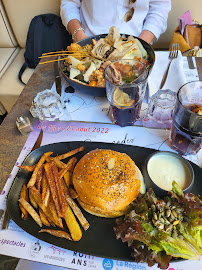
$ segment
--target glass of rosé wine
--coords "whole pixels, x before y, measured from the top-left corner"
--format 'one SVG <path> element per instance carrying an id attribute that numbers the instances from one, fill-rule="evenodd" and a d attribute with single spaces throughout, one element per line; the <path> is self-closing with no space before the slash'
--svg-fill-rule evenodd
<path id="1" fill-rule="evenodd" d="M 177 99 L 173 116 L 173 120 L 171 129 L 170 136 L 171 147 L 179 153 L 179 154 L 184 155 L 195 154 L 201 149 L 202 145 L 202 81 L 193 81 L 188 83 L 187 83 L 180 88 L 177 94 Z"/>

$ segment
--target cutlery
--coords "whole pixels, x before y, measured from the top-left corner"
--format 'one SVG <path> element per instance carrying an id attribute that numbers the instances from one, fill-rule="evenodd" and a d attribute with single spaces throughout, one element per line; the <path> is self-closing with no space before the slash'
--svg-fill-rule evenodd
<path id="1" fill-rule="evenodd" d="M 3 221 L 2 219 L 1 229 L 3 230 L 7 229 L 10 218 L 8 213 L 7 208 L 6 208 L 3 215 Z M 40 147 L 42 141 L 43 135 L 43 130 L 41 129 L 37 139 L 33 147 L 32 146 L 31 152 Z"/>
<path id="2" fill-rule="evenodd" d="M 173 59 L 177 58 L 178 55 L 179 45 L 178 43 L 173 43 L 172 46 L 172 48 L 169 54 L 169 62 L 166 70 L 163 77 L 161 82 L 159 90 L 160 89 L 162 89 L 164 85 L 167 78 L 168 73 L 171 63 Z"/>
<path id="3" fill-rule="evenodd" d="M 195 69 L 195 66 L 194 65 L 192 56 L 187 56 L 187 58 L 189 69 Z"/>
<path id="4" fill-rule="evenodd" d="M 61 96 L 61 78 L 59 74 L 58 63 L 59 62 L 55 62 L 54 69 L 55 75 L 55 79 L 56 89 L 57 93 Z"/>
<path id="5" fill-rule="evenodd" d="M 40 147 L 42 141 L 43 135 L 43 130 L 41 129 L 37 139 L 34 145 L 31 150 L 31 152 Z"/>

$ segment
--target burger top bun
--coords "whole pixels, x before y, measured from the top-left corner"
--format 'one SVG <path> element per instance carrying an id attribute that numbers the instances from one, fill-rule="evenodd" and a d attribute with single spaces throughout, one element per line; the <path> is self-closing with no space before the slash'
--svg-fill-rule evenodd
<path id="1" fill-rule="evenodd" d="M 130 204 L 137 196 L 140 191 L 141 183 L 143 179 L 142 174 L 134 162 L 127 154 L 105 149 L 97 149 L 88 153 L 82 157 L 75 167 L 73 174 L 73 184 L 78 196 L 78 201 L 83 208 L 88 212 L 97 216 L 108 217 L 117 217 L 123 215 L 128 208 Z"/>

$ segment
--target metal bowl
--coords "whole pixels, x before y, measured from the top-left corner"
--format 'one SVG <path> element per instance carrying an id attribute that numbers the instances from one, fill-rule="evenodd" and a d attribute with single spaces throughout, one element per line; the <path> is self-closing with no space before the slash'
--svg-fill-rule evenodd
<path id="1" fill-rule="evenodd" d="M 68 82 L 68 84 L 77 90 L 89 95 L 101 97 L 104 96 L 106 96 L 106 88 L 104 87 L 98 87 L 85 85 L 83 84 L 70 79 L 67 74 L 63 71 L 65 67 L 64 62 L 65 61 L 59 61 L 59 66 L 61 73 L 66 81 Z M 149 56 L 149 60 L 151 64 L 149 69 L 149 73 L 150 73 L 153 67 L 155 60 L 155 54 L 153 49 L 152 46 L 143 40 L 139 38 L 136 37 L 142 44 Z M 100 34 L 102 35 L 97 35 L 89 37 L 78 42 L 79 45 L 84 46 L 87 44 L 92 44 L 92 39 L 96 40 L 96 41 L 107 36 L 109 34 Z M 127 34 L 126 37 L 128 36 Z"/>
<path id="2" fill-rule="evenodd" d="M 156 183 L 151 177 L 149 172 L 148 165 L 149 161 L 153 158 L 155 157 L 159 157 L 159 158 L 163 157 L 164 159 L 169 157 L 170 156 L 177 160 L 178 160 L 182 163 L 184 167 L 187 172 L 187 177 L 189 178 L 189 182 L 186 187 L 184 187 L 183 191 L 184 195 L 186 193 L 190 193 L 193 187 L 194 183 L 194 177 L 195 179 L 194 171 L 189 161 L 184 158 L 181 156 L 175 153 L 167 151 L 156 151 L 147 157 L 142 166 L 141 170 L 143 174 L 144 180 L 146 185 L 146 189 L 148 190 L 151 188 L 152 188 L 156 195 L 162 198 L 163 197 L 167 196 L 168 192 L 168 191 L 162 188 L 158 185 Z M 158 170 L 158 171 L 160 175 L 161 171 L 164 176 L 164 171 L 162 171 Z M 167 168 L 167 172 L 169 170 L 168 166 Z M 166 178 L 165 181 L 166 183 Z"/>

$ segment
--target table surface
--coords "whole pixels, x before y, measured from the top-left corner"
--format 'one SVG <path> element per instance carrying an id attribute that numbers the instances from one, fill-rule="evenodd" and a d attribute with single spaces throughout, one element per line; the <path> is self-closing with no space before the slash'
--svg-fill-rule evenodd
<path id="1" fill-rule="evenodd" d="M 0 127 L 0 192 L 3 188 L 23 147 L 29 135 L 22 136 L 18 130 L 16 126 L 16 118 L 20 116 L 24 117 L 28 116 L 33 125 L 36 120 L 31 115 L 29 111 L 31 104 L 37 93 L 46 89 L 50 89 L 54 81 L 54 63 L 51 63 L 43 65 L 38 65 L 28 83 L 25 87 L 17 100 L 15 104 L 3 122 Z M 200 80 L 202 80 L 202 58 L 196 58 L 196 61 Z"/>

